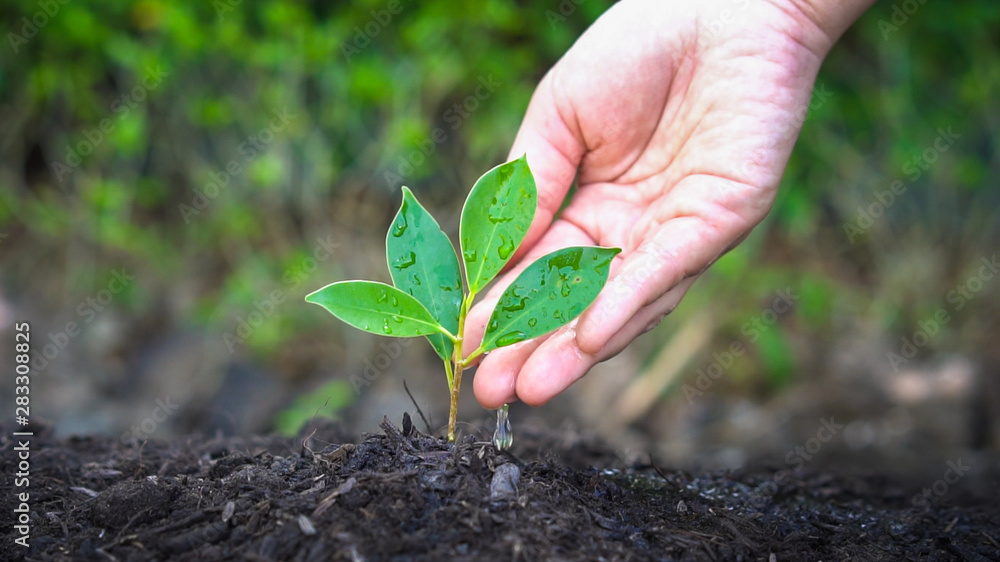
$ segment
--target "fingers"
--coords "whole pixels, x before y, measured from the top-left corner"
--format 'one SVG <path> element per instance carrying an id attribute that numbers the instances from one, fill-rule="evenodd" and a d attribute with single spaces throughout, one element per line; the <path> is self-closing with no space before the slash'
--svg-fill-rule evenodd
<path id="1" fill-rule="evenodd" d="M 536 242 L 551 225 L 571 186 L 585 151 L 582 141 L 569 127 L 564 119 L 564 112 L 568 112 L 568 108 L 561 108 L 553 87 L 554 68 L 542 79 L 532 97 L 510 152 L 509 159 L 514 159 L 526 154 L 529 166 L 535 179 L 538 197 L 538 207 L 533 221 L 520 248 L 510 262 L 516 263 Z"/>
<path id="2" fill-rule="evenodd" d="M 522 367 L 528 358 L 543 342 L 544 338 L 538 338 L 495 350 L 483 359 L 476 371 L 473 382 L 475 396 L 483 407 L 489 409 L 496 409 L 507 403 L 517 401 L 516 382 Z"/>
<path id="3" fill-rule="evenodd" d="M 582 377 L 596 364 L 616 355 L 637 337 L 658 324 L 663 317 L 674 309 L 696 279 L 689 278 L 640 311 L 596 354 L 590 354 L 581 350 L 577 344 L 577 321 L 572 322 L 546 338 L 524 342 L 492 352 L 481 364 L 474 377 L 474 392 L 483 408 L 494 409 L 518 399 L 532 406 L 542 405 L 565 390 Z"/>
<path id="4" fill-rule="evenodd" d="M 652 221 L 648 227 L 635 230 L 641 234 L 635 250 L 628 255 L 594 303 L 581 317 L 577 332 L 577 341 L 581 351 L 595 355 L 634 318 L 640 310 L 652 303 L 683 281 L 700 273 L 743 236 L 763 217 L 763 213 L 748 218 L 721 205 L 702 200 L 688 208 L 675 201 L 669 202 L 669 213 L 658 217 L 665 222 Z"/>

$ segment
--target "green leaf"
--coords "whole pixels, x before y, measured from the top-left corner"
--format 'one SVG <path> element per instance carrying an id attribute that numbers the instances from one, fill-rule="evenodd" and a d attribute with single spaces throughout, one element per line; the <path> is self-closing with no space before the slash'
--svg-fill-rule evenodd
<path id="1" fill-rule="evenodd" d="M 390 274 L 395 286 L 411 295 L 423 304 L 440 325 L 453 334 L 457 333 L 461 302 L 463 297 L 461 273 L 456 253 L 451 242 L 431 215 L 423 208 L 409 189 L 404 186 L 402 204 L 386 237 L 386 251 Z M 454 348 L 452 341 L 442 333 L 427 335 L 428 340 L 441 358 L 448 361 L 452 356 Z"/>
<path id="2" fill-rule="evenodd" d="M 310 421 L 316 418 L 323 418 L 334 420 L 338 419 L 338 413 L 353 402 L 355 393 L 350 383 L 342 380 L 337 380 L 329 383 L 310 393 L 299 395 L 294 401 L 292 405 L 276 415 L 275 422 L 275 427 L 280 434 L 287 437 L 293 437 Z"/>
<path id="3" fill-rule="evenodd" d="M 460 236 L 462 255 L 465 265 L 467 284 L 471 293 L 476 294 L 497 275 L 521 244 L 533 219 L 537 204 L 537 193 L 534 179 L 528 166 L 526 156 L 495 167 L 482 176 L 473 187 L 464 205 L 460 223 Z"/>
<path id="4" fill-rule="evenodd" d="M 339 319 L 356 328 L 376 334 L 397 337 L 413 337 L 439 333 L 442 328 L 427 309 L 414 297 L 390 285 L 369 281 L 341 281 L 326 286 L 306 296 L 305 301 L 321 306 Z"/>
<path id="5" fill-rule="evenodd" d="M 612 259 L 622 250 L 615 248 L 583 247 L 570 247 L 546 255 L 529 265 L 503 293 L 494 309 L 483 338 L 482 347 L 484 352 L 543 335 L 568 323 L 584 311 L 594 300 L 607 281 Z"/>
<path id="6" fill-rule="evenodd" d="M 795 365 L 793 352 L 786 335 L 780 325 L 775 325 L 770 330 L 766 329 L 758 331 L 759 337 L 755 343 L 760 359 L 769 382 L 777 386 L 782 386 L 790 382 L 793 374 Z"/>

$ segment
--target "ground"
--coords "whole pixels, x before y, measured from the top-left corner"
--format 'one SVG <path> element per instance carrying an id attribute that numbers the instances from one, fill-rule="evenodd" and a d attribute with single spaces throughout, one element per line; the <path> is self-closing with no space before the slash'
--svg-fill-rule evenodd
<path id="1" fill-rule="evenodd" d="M 267 436 L 250 438 L 194 437 L 179 441 L 129 441 L 93 436 L 55 438 L 46 426 L 35 427 L 30 459 L 30 548 L 16 545 L 17 530 L 5 524 L 0 560 L 544 560 L 1000 560 L 1000 508 L 994 503 L 913 502 L 913 493 L 884 478 L 797 473 L 775 480 L 775 473 L 719 472 L 694 475 L 671 470 L 652 461 L 624 463 L 610 447 L 591 437 L 518 426 L 512 451 L 499 454 L 487 440 L 488 431 L 466 427 L 466 436 L 454 445 L 421 432 L 406 415 L 399 427 L 385 420 L 381 432 L 353 443 L 334 425 L 319 425 L 292 439 Z M 0 436 L 0 467 L 5 483 L 12 482 L 19 466 L 9 426 Z M 7 485 L 1 499 L 4 513 L 14 514 L 20 489 Z"/>

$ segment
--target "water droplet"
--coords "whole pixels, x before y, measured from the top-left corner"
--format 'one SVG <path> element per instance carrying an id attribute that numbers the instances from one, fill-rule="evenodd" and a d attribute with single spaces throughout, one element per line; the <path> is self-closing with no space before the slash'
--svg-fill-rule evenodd
<path id="1" fill-rule="evenodd" d="M 397 238 L 402 236 L 405 232 L 408 226 L 406 218 L 404 214 L 400 213 L 398 216 L 397 221 L 393 224 L 392 236 Z M 405 209 L 405 204 L 403 208 Z"/>
<path id="2" fill-rule="evenodd" d="M 508 405 L 504 404 L 501 408 L 497 410 L 497 425 L 494 433 L 493 440 L 494 446 L 499 450 L 507 450 L 512 444 L 513 437 L 511 425 L 508 416 Z"/>
<path id="3" fill-rule="evenodd" d="M 388 319 L 385 319 L 383 324 L 382 331 L 386 334 L 391 334 L 392 330 L 390 326 L 389 327 Z"/>
<path id="4" fill-rule="evenodd" d="M 515 247 L 513 239 L 509 239 L 502 234 L 500 236 L 501 244 L 498 248 L 498 254 L 501 260 L 507 260 L 514 251 Z"/>
<path id="5" fill-rule="evenodd" d="M 561 310 L 556 310 L 554 314 L 554 318 L 558 320 L 561 323 L 566 323 L 565 315 L 563 311 Z"/>
<path id="6" fill-rule="evenodd" d="M 535 327 L 537 323 L 537 319 L 535 318 L 531 318 L 527 321 L 529 327 Z"/>
<path id="7" fill-rule="evenodd" d="M 398 301 L 396 297 L 392 297 L 391 300 L 391 304 L 393 307 L 397 307 L 399 306 Z"/>
<path id="8" fill-rule="evenodd" d="M 526 333 L 519 331 L 512 331 L 502 336 L 497 339 L 497 347 L 501 347 L 510 345 L 526 340 Z"/>
<path id="9" fill-rule="evenodd" d="M 498 322 L 496 319 L 492 319 L 489 324 L 487 329 L 488 333 L 496 330 L 498 326 Z"/>
<path id="10" fill-rule="evenodd" d="M 514 312 L 522 310 L 526 307 L 526 303 L 527 299 L 522 297 L 518 303 L 513 303 L 509 305 L 502 307 L 502 310 L 508 312 Z"/>
<path id="11" fill-rule="evenodd" d="M 388 297 L 387 292 L 383 290 L 384 291 L 381 291 L 379 296 L 377 299 L 377 303 L 384 303 L 388 301 Z"/>
<path id="12" fill-rule="evenodd" d="M 554 293 L 549 293 L 549 300 L 553 300 L 552 301 L 556 300 L 556 297 Z"/>
<path id="13" fill-rule="evenodd" d="M 415 285 L 419 286 L 423 284 L 422 283 L 419 278 L 418 275 L 414 274 L 412 277 L 412 279 Z"/>
<path id="14" fill-rule="evenodd" d="M 563 253 L 548 260 L 548 266 L 551 268 L 555 268 L 560 270 L 567 267 L 573 270 L 579 269 L 580 262 L 583 255 L 583 250 L 579 248 Z"/>
<path id="15" fill-rule="evenodd" d="M 415 252 L 411 251 L 404 255 L 399 257 L 395 259 L 393 263 L 393 267 L 398 270 L 402 270 L 408 268 L 416 263 L 416 257 Z"/>
<path id="16" fill-rule="evenodd" d="M 504 216 L 501 214 L 491 212 L 488 216 L 488 219 L 491 223 L 496 224 L 504 223 L 512 221 L 514 217 L 512 216 Z M 519 225 L 519 229 L 523 231 L 523 227 Z M 499 210 L 502 211 L 502 208 Z M 490 210 L 493 211 L 493 209 Z"/>
<path id="17" fill-rule="evenodd" d="M 463 254 L 464 261 L 467 263 L 474 263 L 477 259 L 477 251 L 470 249 L 464 251 Z"/>
<path id="18" fill-rule="evenodd" d="M 561 293 L 564 298 L 568 297 L 570 295 L 572 288 L 572 284 L 564 282 L 562 283 L 561 284 Z"/>
<path id="19" fill-rule="evenodd" d="M 402 319 L 401 317 L 397 315 L 394 315 L 391 317 L 394 322 L 398 323 L 402 323 Z"/>

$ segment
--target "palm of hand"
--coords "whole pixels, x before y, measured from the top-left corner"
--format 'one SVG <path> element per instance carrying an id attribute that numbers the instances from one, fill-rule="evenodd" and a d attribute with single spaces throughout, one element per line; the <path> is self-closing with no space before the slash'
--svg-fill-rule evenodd
<path id="1" fill-rule="evenodd" d="M 820 57 L 792 38 L 793 23 L 786 13 L 766 5 L 745 6 L 744 22 L 730 20 L 728 28 L 697 23 L 713 10 L 711 3 L 690 7 L 625 2 L 608 11 L 543 79 L 536 91 L 511 153 L 513 158 L 526 152 L 538 183 L 539 211 L 512 270 L 470 315 L 469 341 L 478 340 L 496 299 L 521 268 L 542 255 L 569 245 L 617 246 L 623 249 L 613 266 L 611 280 L 587 313 L 549 336 L 492 352 L 480 365 L 474 384 L 478 400 L 491 409 L 517 398 L 534 405 L 544 403 L 584 375 L 591 366 L 614 355 L 674 309 L 697 275 L 743 238 L 769 211 L 782 173 L 804 117 Z M 580 187 L 557 220 L 552 220 L 576 175 Z"/>

